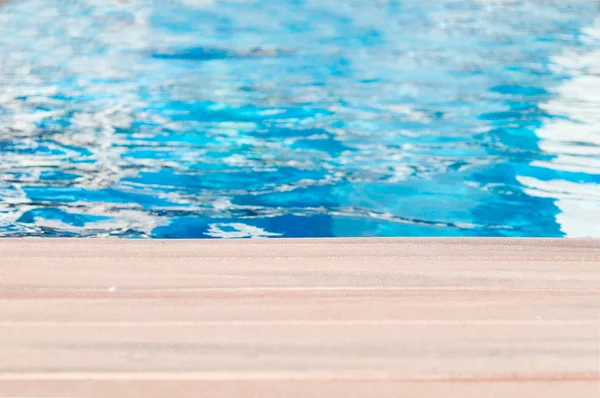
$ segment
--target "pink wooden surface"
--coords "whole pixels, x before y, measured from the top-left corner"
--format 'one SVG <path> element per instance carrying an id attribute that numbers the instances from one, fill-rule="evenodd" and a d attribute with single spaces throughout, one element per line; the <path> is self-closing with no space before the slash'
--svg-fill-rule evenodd
<path id="1" fill-rule="evenodd" d="M 241 397 L 533 397 L 600 397 L 600 240 L 415 239 L 258 240 L 228 241 L 0 240 L 0 397 Z"/>

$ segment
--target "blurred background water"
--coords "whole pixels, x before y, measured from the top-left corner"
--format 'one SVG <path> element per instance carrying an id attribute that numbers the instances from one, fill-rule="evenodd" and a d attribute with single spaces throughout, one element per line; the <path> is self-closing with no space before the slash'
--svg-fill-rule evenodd
<path id="1" fill-rule="evenodd" d="M 231 237 L 417 236 L 600 236 L 600 4 L 593 0 L 403 0 L 127 0 L 14 0 L 0 5 L 0 236 L 105 236 L 190 238 Z"/>

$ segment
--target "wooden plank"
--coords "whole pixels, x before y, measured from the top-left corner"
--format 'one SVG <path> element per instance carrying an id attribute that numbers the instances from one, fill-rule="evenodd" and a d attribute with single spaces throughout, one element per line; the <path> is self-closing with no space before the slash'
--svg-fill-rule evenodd
<path id="1" fill-rule="evenodd" d="M 584 239 L 394 239 L 222 240 L 196 241 L 0 239 L 0 396 L 129 397 L 227 397 L 232 396 L 289 397 L 311 396 L 342 397 L 454 397 L 506 396 L 593 397 L 600 393 L 600 240 Z"/>

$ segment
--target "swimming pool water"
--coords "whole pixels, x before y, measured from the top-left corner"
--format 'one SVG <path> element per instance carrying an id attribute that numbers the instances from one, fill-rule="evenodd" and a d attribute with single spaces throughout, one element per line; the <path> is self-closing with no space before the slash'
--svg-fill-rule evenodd
<path id="1" fill-rule="evenodd" d="M 107 236 L 173 238 L 371 236 L 600 236 L 600 5 L 592 0 L 458 0 L 406 1 L 318 0 L 162 0 L 148 1 L 87 0 L 17 0 L 0 5 L 0 236 Z"/>

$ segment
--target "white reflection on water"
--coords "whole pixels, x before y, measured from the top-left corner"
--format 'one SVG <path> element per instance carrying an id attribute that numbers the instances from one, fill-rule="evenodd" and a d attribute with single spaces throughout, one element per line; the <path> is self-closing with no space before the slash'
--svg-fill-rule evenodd
<path id="1" fill-rule="evenodd" d="M 583 173 L 589 176 L 600 176 L 600 49 L 586 53 L 568 51 L 561 55 L 553 58 L 555 72 L 568 74 L 571 78 L 555 90 L 558 97 L 540 106 L 549 113 L 562 116 L 549 122 L 535 132 L 540 139 L 539 146 L 541 150 L 555 157 L 548 161 L 533 161 L 532 165 L 570 173 Z M 519 182 L 528 187 L 527 194 L 541 197 L 556 198 L 556 205 L 560 211 L 556 218 L 566 236 L 573 237 L 600 236 L 600 185 L 593 182 L 576 182 L 557 179 L 547 181 L 520 175 Z M 583 30 L 586 36 L 585 40 L 594 48 L 600 45 L 600 19 L 594 26 Z"/>

